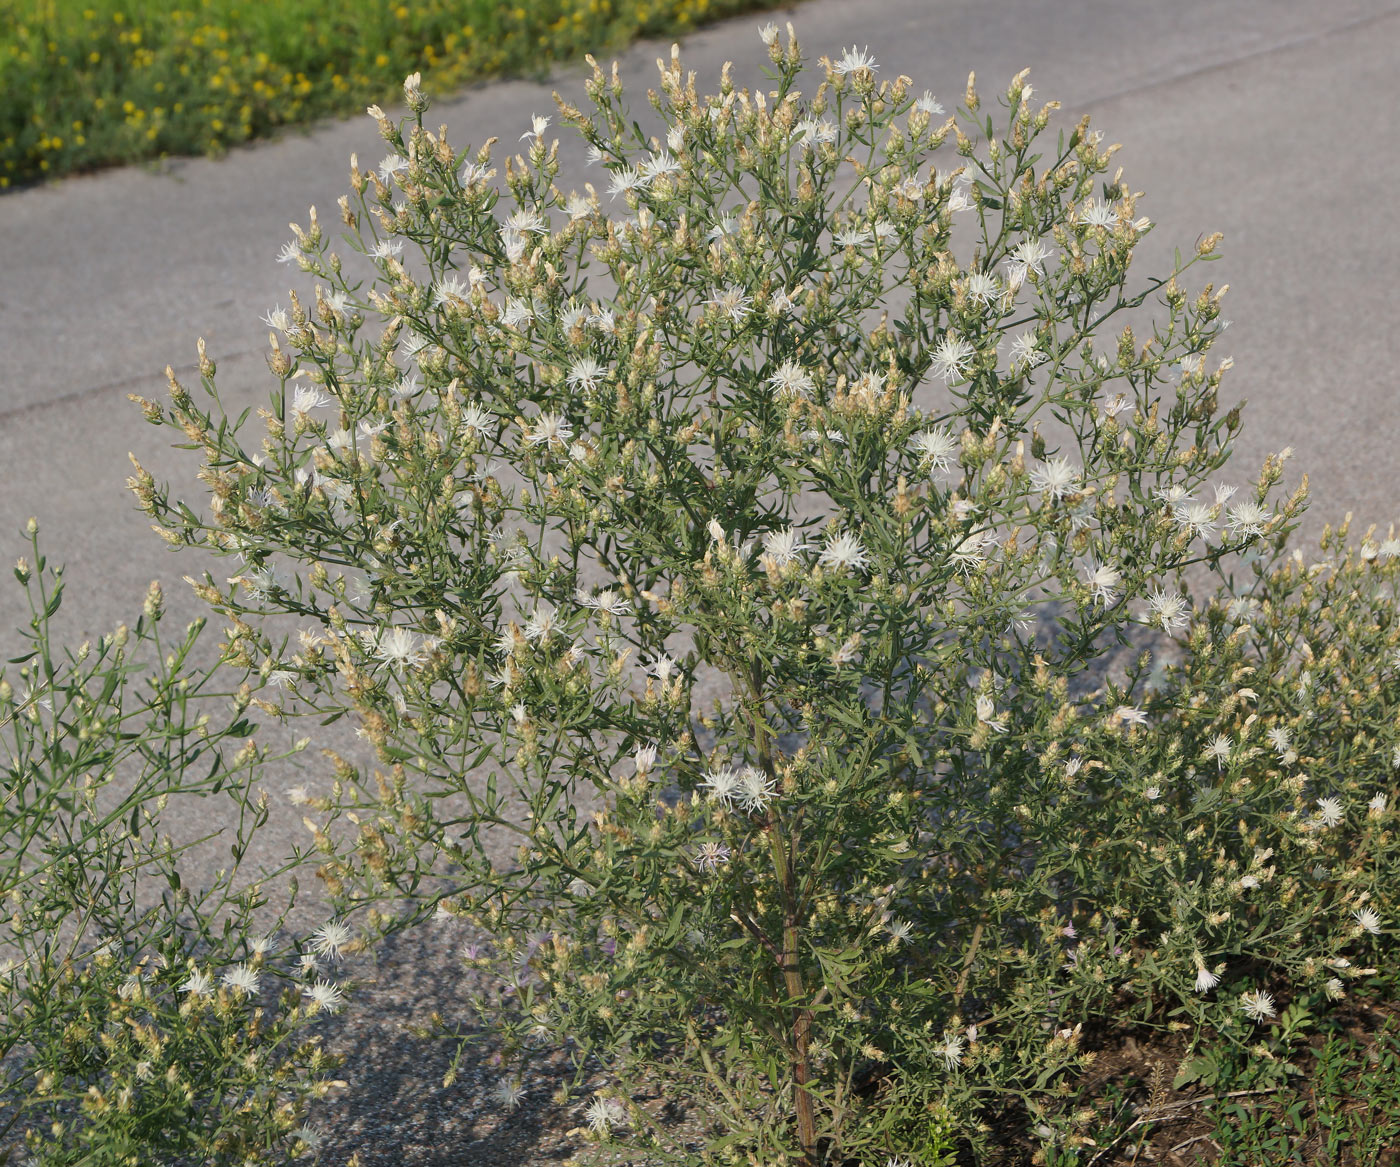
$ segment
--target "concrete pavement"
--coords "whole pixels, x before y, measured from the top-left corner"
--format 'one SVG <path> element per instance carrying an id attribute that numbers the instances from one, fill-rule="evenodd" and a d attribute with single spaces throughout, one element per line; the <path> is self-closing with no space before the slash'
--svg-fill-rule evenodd
<path id="1" fill-rule="evenodd" d="M 1069 129 L 1085 111 L 1122 149 L 1117 159 L 1157 229 L 1139 249 L 1135 267 L 1141 277 L 1168 270 L 1172 251 L 1213 230 L 1224 231 L 1223 257 L 1207 277 L 1230 285 L 1226 352 L 1235 357 L 1223 404 L 1248 398 L 1236 474 L 1252 479 L 1264 454 L 1291 445 L 1297 451 L 1287 481 L 1308 470 L 1314 487 L 1310 530 L 1353 510 L 1359 528 L 1400 518 L 1395 440 L 1400 431 L 1400 333 L 1391 285 L 1400 260 L 1397 225 L 1400 4 L 1393 0 L 1057 0 L 809 0 L 790 11 L 741 19 L 693 34 L 682 45 L 684 66 L 698 71 L 700 92 L 714 91 L 726 59 L 740 85 L 758 86 L 765 57 L 755 27 L 765 19 L 792 19 L 809 58 L 868 44 L 885 78 L 904 73 L 954 107 L 972 69 L 988 95 L 1027 66 L 1039 98 L 1061 100 L 1060 124 Z M 129 451 L 200 510 L 205 500 L 194 455 L 168 449 L 167 432 L 146 426 L 126 393 L 163 398 L 166 363 L 194 386 L 195 337 L 206 338 L 230 413 L 265 400 L 270 381 L 263 359 L 268 328 L 258 318 L 307 278 L 274 262 L 292 219 L 304 223 L 311 204 L 332 224 L 352 150 L 371 166 L 385 153 L 372 120 L 360 117 L 236 151 L 223 160 L 178 160 L 162 170 L 121 169 L 0 197 L 0 560 L 23 553 L 22 524 L 36 514 L 52 561 L 66 563 L 72 643 L 137 615 L 148 580 L 162 578 L 176 614 L 201 611 L 179 578 L 197 568 L 187 552 L 172 557 L 124 488 Z M 551 88 L 582 104 L 584 70 L 572 68 L 547 85 L 513 82 L 480 87 L 434 105 L 429 121 L 447 123 L 458 146 L 499 134 L 505 147 L 529 126 L 530 113 L 552 111 Z M 284 788 L 326 768 L 312 752 L 302 770 L 291 764 L 269 778 L 274 815 L 251 860 L 272 862 L 307 836 Z M 636 45 L 621 58 L 632 105 L 641 110 L 664 43 Z M 10 629 L 24 614 L 7 571 L 0 583 L 0 629 Z M 206 873 L 227 862 L 227 843 L 197 853 Z"/>

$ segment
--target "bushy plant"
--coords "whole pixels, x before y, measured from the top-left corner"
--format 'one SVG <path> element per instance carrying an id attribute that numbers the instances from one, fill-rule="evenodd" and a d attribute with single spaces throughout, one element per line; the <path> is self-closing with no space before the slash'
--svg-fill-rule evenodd
<path id="1" fill-rule="evenodd" d="M 252 913 L 267 902 L 257 884 L 232 891 L 250 834 L 267 820 L 266 800 L 254 804 L 244 786 L 270 755 L 254 743 L 246 712 L 256 690 L 230 666 L 211 672 L 190 666 L 202 619 L 173 642 L 162 636 L 163 596 L 153 583 L 138 622 L 59 655 L 50 626 L 62 603 L 62 578 L 38 552 L 37 523 L 29 523 L 34 559 L 20 559 L 14 571 L 30 602 L 29 646 L 0 673 L 0 776 L 0 893 L 7 915 L 6 957 L 0 964 L 0 1054 L 7 1066 L 0 1088 L 0 1138 L 22 1133 L 33 1165 L 235 1164 L 289 1160 L 318 1141 L 314 1129 L 300 1124 L 308 1096 L 323 1097 L 338 1059 L 324 1054 L 307 1025 L 342 1006 L 344 990 L 317 974 L 316 952 L 335 953 L 329 931 L 306 946 L 277 944 L 273 933 L 249 939 Z M 177 846 L 157 829 L 166 806 L 222 795 L 235 801 L 239 822 L 232 865 L 205 891 L 185 886 L 176 858 L 200 839 Z M 268 1000 L 267 980 L 283 982 L 280 1000 Z M 219 930 L 214 914 L 230 908 Z"/>
<path id="2" fill-rule="evenodd" d="M 139 468 L 131 485 L 167 540 L 243 558 L 235 582 L 190 581 L 231 622 L 228 657 L 285 688 L 289 708 L 356 717 L 384 768 L 373 782 L 341 758 L 317 833 L 321 877 L 339 911 L 368 907 L 368 931 L 381 934 L 432 913 L 469 920 L 495 939 L 463 957 L 502 970 L 501 991 L 478 1004 L 516 1059 L 564 1040 L 615 1076 L 585 1113 L 601 1154 L 618 1143 L 676 1162 L 935 1163 L 978 1130 L 980 1106 L 1016 1102 L 1063 1162 L 1083 1136 L 1055 1102 L 1091 1057 L 1083 1028 L 1108 1015 L 1249 1039 L 1284 990 L 1341 994 L 1382 927 L 1397 856 L 1387 792 L 1397 742 L 1393 538 L 1322 569 L 1298 566 L 1286 544 L 1306 490 L 1278 496 L 1285 456 L 1271 457 L 1243 489 L 1221 480 L 1241 411 L 1220 412 L 1220 287 L 1187 291 L 1183 275 L 1217 248 L 1210 235 L 1165 278 L 1134 286 L 1129 262 L 1150 226 L 1089 119 L 1048 141 L 1054 103 L 1036 107 L 1022 73 L 987 112 L 971 78 L 956 115 L 852 48 L 801 89 L 802 49 L 768 25 L 769 86 L 699 97 L 674 48 L 653 95 L 656 137 L 628 118 L 616 69 L 587 82 L 592 111 L 558 104 L 609 185 L 563 193 L 548 118 L 533 118 L 527 154 L 493 167 L 490 144 L 463 151 L 426 127 L 418 77 L 405 83 L 406 122 L 372 109 L 391 154 L 371 173 L 353 164 L 342 255 L 314 212 L 287 251 L 317 282 L 314 305 L 271 310 L 273 390 L 257 443 L 225 415 L 201 345 L 203 402 L 171 376 L 171 405 L 140 401 L 150 421 L 182 430 L 213 495 L 206 520 Z M 645 1089 L 701 1116 L 701 1142 L 678 1142 Z M 274 637 L 271 614 L 301 620 L 299 644 Z M 392 893 L 414 901 L 398 918 L 371 906 Z M 359 826 L 352 846 L 329 836 L 342 813 Z M 370 257 L 376 276 L 358 280 L 350 250 Z"/>

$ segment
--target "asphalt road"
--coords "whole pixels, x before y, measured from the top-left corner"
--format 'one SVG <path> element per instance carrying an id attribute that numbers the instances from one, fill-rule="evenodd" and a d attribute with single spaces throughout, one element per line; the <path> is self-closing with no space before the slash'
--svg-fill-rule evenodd
<path id="1" fill-rule="evenodd" d="M 1289 484 L 1306 469 L 1314 486 L 1309 530 L 1354 511 L 1358 528 L 1397 519 L 1400 339 L 1392 285 L 1400 259 L 1395 192 L 1400 189 L 1400 5 L 1393 0 L 1014 0 L 811 0 L 788 12 L 810 57 L 868 44 L 883 77 L 905 73 L 954 107 L 972 69 L 987 94 L 1027 66 L 1038 98 L 1061 100 L 1065 128 L 1086 112 L 1122 150 L 1117 159 L 1157 228 L 1137 253 L 1141 274 L 1167 271 L 1172 251 L 1218 229 L 1226 238 L 1209 278 L 1229 283 L 1227 351 L 1235 359 L 1224 403 L 1249 399 L 1236 465 L 1251 480 L 1265 454 L 1292 445 Z M 369 166 L 385 153 L 371 119 L 359 117 L 236 151 L 223 160 L 178 160 L 158 169 L 118 170 L 0 196 L 0 559 L 22 554 L 25 518 L 39 517 L 49 557 L 67 565 L 72 642 L 135 617 L 149 579 L 162 578 L 177 614 L 200 610 L 179 579 L 197 567 L 186 552 L 172 557 L 124 488 L 129 451 L 195 505 L 204 498 L 194 455 L 168 449 L 166 432 L 146 425 L 126 394 L 163 397 L 167 362 L 193 386 L 196 336 L 205 338 L 231 411 L 267 398 L 264 315 L 302 277 L 274 261 L 292 219 L 304 223 L 311 204 L 331 223 L 353 151 Z M 551 112 L 553 88 L 582 103 L 583 69 L 565 70 L 550 84 L 489 84 L 436 104 L 429 121 L 448 123 L 455 143 L 517 140 L 534 112 Z M 693 34 L 682 44 L 684 65 L 712 92 L 728 59 L 740 84 L 759 85 L 765 57 L 752 16 Z M 249 860 L 272 862 L 306 836 L 285 787 L 326 770 L 313 753 L 268 777 L 274 817 Z M 667 46 L 653 41 L 626 52 L 621 71 L 638 108 Z M 0 628 L 10 628 L 25 615 L 7 572 L 0 582 Z M 226 862 L 227 845 L 208 846 L 194 858 L 207 874 Z"/>

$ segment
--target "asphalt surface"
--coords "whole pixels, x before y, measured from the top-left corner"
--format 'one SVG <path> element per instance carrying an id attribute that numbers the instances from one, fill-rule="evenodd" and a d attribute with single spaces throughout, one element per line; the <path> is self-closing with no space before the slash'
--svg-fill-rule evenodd
<path id="1" fill-rule="evenodd" d="M 1235 358 L 1224 401 L 1249 400 L 1235 462 L 1240 480 L 1252 480 L 1264 455 L 1292 445 L 1289 484 L 1307 470 L 1314 490 L 1308 530 L 1353 511 L 1358 530 L 1400 518 L 1396 439 L 1400 432 L 1400 340 L 1392 279 L 1400 261 L 1395 192 L 1399 189 L 1400 5 L 1393 0 L 1040 0 L 812 0 L 770 18 L 791 19 L 810 58 L 868 44 L 883 78 L 905 73 L 954 108 L 973 69 L 987 95 L 1028 66 L 1038 99 L 1058 99 L 1066 129 L 1086 111 L 1121 150 L 1117 159 L 1157 229 L 1139 249 L 1135 267 L 1143 275 L 1168 271 L 1173 250 L 1217 229 L 1226 237 L 1208 279 L 1228 283 L 1226 352 Z M 186 551 L 172 557 L 124 487 L 130 450 L 177 494 L 203 507 L 195 455 L 169 449 L 168 432 L 147 426 L 126 394 L 163 398 L 167 362 L 193 387 L 196 337 L 206 338 L 230 412 L 267 400 L 265 312 L 307 279 L 274 261 L 292 219 L 304 224 L 311 204 L 333 226 L 352 151 L 369 167 L 386 153 L 372 120 L 360 117 L 236 151 L 223 160 L 183 160 L 77 178 L 0 197 L 0 559 L 24 553 L 23 524 L 37 515 L 50 559 L 67 564 L 71 643 L 136 617 L 148 580 L 162 578 L 177 616 L 201 610 L 180 579 L 200 566 Z M 530 114 L 552 112 L 551 89 L 583 104 L 583 67 L 562 72 L 550 84 L 494 83 L 436 103 L 427 120 L 447 124 L 457 145 L 498 135 L 507 146 L 530 127 Z M 698 72 L 700 92 L 714 91 L 726 59 L 740 85 L 759 86 L 765 58 L 756 15 L 695 33 L 682 43 L 684 66 Z M 330 785 L 313 751 L 267 778 L 274 814 L 248 861 L 273 863 L 307 835 L 284 790 L 296 781 Z M 642 108 L 665 44 L 652 41 L 622 55 L 622 72 L 635 108 Z M 26 615 L 7 573 L 0 581 L 0 628 L 10 628 Z M 227 864 L 227 843 L 194 852 L 188 883 Z M 317 745 L 338 741 L 313 725 Z"/>

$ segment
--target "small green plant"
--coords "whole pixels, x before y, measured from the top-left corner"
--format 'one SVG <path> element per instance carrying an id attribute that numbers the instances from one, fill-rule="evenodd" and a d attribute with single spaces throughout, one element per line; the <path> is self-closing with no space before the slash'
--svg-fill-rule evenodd
<path id="1" fill-rule="evenodd" d="M 772 0 L 542 0 L 511 5 L 489 0 L 297 0 L 275 4 L 221 0 L 0 0 L 0 188 L 96 167 L 181 154 L 215 153 L 286 126 L 360 110 L 367 101 L 387 100 L 407 71 L 427 68 L 437 91 L 445 93 L 496 75 L 532 75 L 593 48 L 620 46 L 638 37 L 675 33 L 741 11 L 767 6 Z"/>
<path id="2" fill-rule="evenodd" d="M 7 1067 L 0 1089 L 0 1140 L 22 1133 L 32 1163 L 43 1167 L 173 1163 L 181 1156 L 227 1165 L 288 1159 L 316 1141 L 315 1131 L 301 1123 L 307 1097 L 324 1095 L 335 1063 L 305 1031 L 317 1013 L 339 1009 L 344 991 L 321 978 L 310 947 L 294 966 L 272 935 L 249 939 L 251 913 L 267 901 L 255 884 L 235 894 L 232 885 L 250 833 L 267 820 L 266 804 L 253 805 L 242 786 L 269 756 L 248 737 L 253 729 L 245 714 L 255 690 L 231 668 L 203 672 L 188 666 L 203 621 L 172 642 L 162 634 L 163 596 L 153 583 L 138 622 L 59 656 L 49 630 L 63 600 L 63 580 L 38 551 L 37 524 L 30 520 L 33 559 L 20 559 L 14 571 L 32 607 L 26 647 L 0 674 L 0 892 L 9 922 L 0 973 L 0 1055 Z M 225 795 L 240 806 L 233 868 L 202 894 L 184 884 L 175 858 L 197 840 L 177 846 L 157 833 L 159 816 L 171 802 Z M 280 1001 L 267 1000 L 266 979 L 282 982 Z M 214 915 L 229 907 L 220 931 Z"/>
<path id="3" fill-rule="evenodd" d="M 138 467 L 131 486 L 167 541 L 242 557 L 233 582 L 190 581 L 231 624 L 226 658 L 286 692 L 286 711 L 357 717 L 380 762 L 373 781 L 339 758 L 317 836 L 318 872 L 338 912 L 364 911 L 367 938 L 434 914 L 469 920 L 494 938 L 463 958 L 500 972 L 500 991 L 477 1002 L 513 1062 L 563 1041 L 613 1075 L 583 1113 L 601 1159 L 647 1153 L 675 1163 L 869 1164 L 947 1159 L 954 1138 L 985 1143 L 988 1107 L 1022 1106 L 1045 1162 L 1080 1162 L 1093 1113 L 1064 1112 L 1096 1017 L 1255 1045 L 1283 1008 L 1289 1034 L 1302 1033 L 1302 1005 L 1342 997 L 1387 939 L 1397 871 L 1392 769 L 1400 753 L 1400 636 L 1393 605 L 1400 542 L 1329 532 L 1317 563 L 1286 546 L 1306 488 L 1278 494 L 1287 454 L 1268 458 L 1251 485 L 1222 480 L 1241 413 L 1220 410 L 1220 288 L 1185 289 L 1187 270 L 1214 257 L 1218 235 L 1145 287 L 1129 279 L 1134 249 L 1151 226 L 1088 119 L 1048 140 L 1054 104 L 1035 106 L 1022 73 L 987 111 L 971 77 L 956 114 L 853 47 L 805 85 L 800 45 L 768 25 L 769 83 L 700 97 L 674 49 L 654 94 L 654 136 L 627 114 L 617 73 L 593 70 L 590 112 L 559 103 L 609 185 L 563 193 L 549 118 L 535 115 L 498 189 L 490 146 L 461 150 L 426 127 L 419 77 L 405 82 L 406 122 L 373 110 L 390 153 L 373 173 L 353 163 L 341 251 L 313 212 L 285 253 L 316 280 L 314 304 L 271 309 L 273 389 L 255 442 L 222 411 L 214 363 L 200 347 L 201 400 L 170 375 L 170 405 L 139 401 L 150 421 L 182 432 L 213 495 L 205 518 Z M 705 1124 L 701 1143 L 684 1143 L 639 1097 L 657 1083 Z M 302 621 L 298 643 L 272 638 L 269 615 Z M 334 844 L 328 827 L 344 813 L 360 828 L 353 845 Z M 389 895 L 413 902 L 396 918 L 376 906 Z"/>

